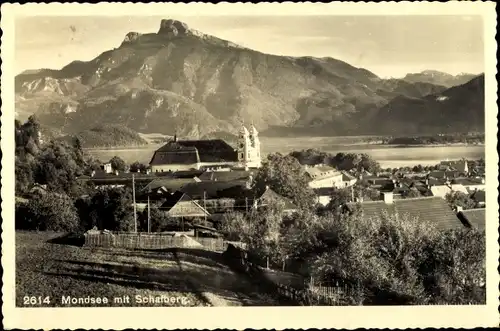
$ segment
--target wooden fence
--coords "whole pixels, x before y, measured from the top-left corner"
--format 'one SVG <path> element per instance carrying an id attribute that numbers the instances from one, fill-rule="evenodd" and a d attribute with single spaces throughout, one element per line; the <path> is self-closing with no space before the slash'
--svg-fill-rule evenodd
<path id="1" fill-rule="evenodd" d="M 85 246 L 90 247 L 110 247 L 136 249 L 156 249 L 179 248 L 195 248 L 221 252 L 225 250 L 226 244 L 222 238 L 218 238 L 194 237 L 185 235 L 175 236 L 171 234 L 155 233 L 129 233 L 111 232 L 89 233 L 85 233 Z"/>
<path id="2" fill-rule="evenodd" d="M 279 295 L 299 304 L 307 306 L 310 305 L 336 306 L 353 305 L 360 304 L 355 302 L 356 295 L 355 290 L 342 285 L 329 287 L 313 285 L 313 286 L 301 281 L 301 276 L 290 277 L 289 273 L 285 273 L 285 277 L 279 277 L 280 271 L 267 269 L 245 258 L 246 254 L 240 249 L 233 246 L 230 252 L 226 250 L 226 256 L 233 265 L 241 271 L 245 272 L 252 277 L 261 279 L 261 284 L 272 287 Z"/>

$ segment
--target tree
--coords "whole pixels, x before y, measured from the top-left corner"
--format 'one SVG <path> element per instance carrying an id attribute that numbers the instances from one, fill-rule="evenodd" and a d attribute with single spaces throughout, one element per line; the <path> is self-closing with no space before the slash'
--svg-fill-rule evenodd
<path id="1" fill-rule="evenodd" d="M 132 195 L 130 189 L 120 188 L 111 188 L 107 189 L 98 189 L 91 198 L 90 209 L 90 226 L 92 227 L 97 226 L 98 229 L 105 229 L 115 231 L 133 231 L 135 227 L 134 222 Z"/>
<path id="2" fill-rule="evenodd" d="M 109 162 L 111 165 L 114 171 L 118 171 L 123 172 L 127 169 L 127 166 L 124 160 L 117 156 L 114 156 Z"/>
<path id="3" fill-rule="evenodd" d="M 144 164 L 139 162 L 140 161 L 136 161 L 130 165 L 130 171 L 133 172 L 142 172 L 146 170 L 147 169 L 147 165 Z"/>
<path id="4" fill-rule="evenodd" d="M 20 206 L 16 211 L 16 229 L 47 231 L 59 231 L 70 232 L 79 229 L 79 221 L 77 211 L 71 198 L 66 195 L 49 192 L 32 199 L 24 206 Z"/>
<path id="5" fill-rule="evenodd" d="M 452 191 L 445 196 L 445 198 L 448 203 L 452 208 L 461 207 L 465 210 L 470 209 L 477 208 L 477 202 L 474 200 L 468 195 L 462 192 L 456 191 Z"/>
<path id="6" fill-rule="evenodd" d="M 297 160 L 290 156 L 285 156 L 278 153 L 268 155 L 267 160 L 259 170 L 254 181 L 252 189 L 257 197 L 265 191 L 266 186 L 268 186 L 277 193 L 292 200 L 299 208 L 310 208 L 314 205 L 315 199 L 314 192 L 309 187 L 305 171 Z"/>
<path id="7" fill-rule="evenodd" d="M 178 219 L 169 217 L 167 213 L 163 210 L 161 210 L 156 206 L 151 206 L 150 211 L 150 232 L 174 231 L 178 231 L 182 229 L 181 223 Z M 148 229 L 148 212 L 147 207 L 141 214 L 139 218 L 140 224 L 140 230 L 146 232 Z"/>
<path id="8" fill-rule="evenodd" d="M 75 187 L 77 177 L 83 174 L 85 165 L 82 152 L 76 149 L 72 146 L 62 141 L 52 141 L 43 147 L 36 159 L 35 174 L 35 182 L 47 185 L 48 189 L 58 192 L 64 192 L 71 195 Z"/>

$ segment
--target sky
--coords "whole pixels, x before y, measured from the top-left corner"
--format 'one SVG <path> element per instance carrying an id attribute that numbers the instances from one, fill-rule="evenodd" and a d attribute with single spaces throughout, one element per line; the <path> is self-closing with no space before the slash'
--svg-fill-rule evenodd
<path id="1" fill-rule="evenodd" d="M 91 60 L 103 52 L 118 47 L 128 32 L 154 33 L 158 31 L 161 19 L 175 19 L 186 23 L 191 28 L 265 53 L 292 56 L 332 57 L 369 70 L 381 77 L 402 77 L 406 74 L 430 70 L 437 70 L 453 74 L 464 72 L 476 74 L 484 71 L 484 53 L 483 24 L 481 16 L 399 16 L 308 16 L 157 16 L 121 16 L 82 16 L 64 17 L 34 16 L 15 19 L 15 68 L 16 74 L 28 69 L 38 69 L 43 68 L 58 69 L 75 60 Z"/>

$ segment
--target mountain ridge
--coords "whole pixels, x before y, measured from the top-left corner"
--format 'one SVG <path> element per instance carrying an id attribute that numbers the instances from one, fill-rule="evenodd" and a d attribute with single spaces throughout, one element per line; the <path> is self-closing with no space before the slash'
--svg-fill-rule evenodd
<path id="1" fill-rule="evenodd" d="M 190 138 L 198 138 L 214 132 L 236 133 L 242 121 L 254 123 L 260 131 L 275 126 L 287 127 L 320 128 L 326 132 L 361 134 L 374 123 L 379 110 L 401 95 L 411 98 L 419 98 L 444 92 L 448 87 L 427 82 L 392 79 L 382 79 L 367 69 L 355 67 L 343 61 L 327 57 L 295 57 L 264 54 L 189 28 L 186 24 L 175 20 L 162 20 L 157 33 L 141 34 L 129 31 L 119 47 L 102 53 L 91 61 L 73 61 L 59 70 L 45 69 L 26 72 L 16 76 L 16 110 L 22 117 L 34 112 L 44 124 L 72 134 L 90 129 L 97 124 L 121 124 L 137 132 L 148 133 L 178 134 Z"/>

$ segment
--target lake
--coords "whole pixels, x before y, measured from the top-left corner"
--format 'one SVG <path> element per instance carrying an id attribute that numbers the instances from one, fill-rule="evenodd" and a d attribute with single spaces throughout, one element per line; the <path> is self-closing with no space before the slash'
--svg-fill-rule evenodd
<path id="1" fill-rule="evenodd" d="M 335 154 L 339 152 L 346 152 L 365 153 L 371 156 L 381 164 L 383 168 L 392 167 L 423 165 L 433 165 L 439 163 L 439 161 L 447 159 L 451 160 L 464 158 L 469 159 L 478 159 L 485 156 L 485 149 L 484 145 L 475 145 L 425 146 L 419 147 L 415 146 L 401 147 L 386 145 L 377 145 L 364 143 L 363 140 L 367 137 L 293 137 L 289 138 L 271 137 L 261 137 L 261 151 L 263 155 L 276 152 L 286 154 L 292 151 L 314 148 L 327 152 Z M 117 155 L 129 163 L 137 161 L 148 164 L 155 150 L 161 146 L 161 144 L 135 148 L 125 149 L 89 149 L 87 152 L 102 161 L 106 161 Z"/>

